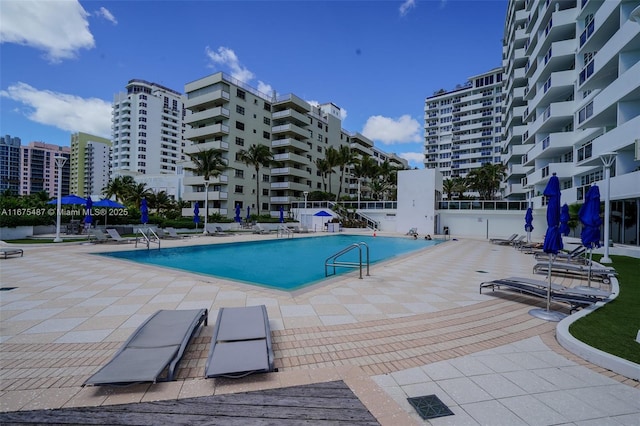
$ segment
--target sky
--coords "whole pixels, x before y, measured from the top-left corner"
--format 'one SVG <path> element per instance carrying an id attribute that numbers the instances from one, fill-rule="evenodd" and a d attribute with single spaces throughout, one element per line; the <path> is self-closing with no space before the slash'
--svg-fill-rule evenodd
<path id="1" fill-rule="evenodd" d="M 424 127 L 424 100 L 440 89 L 451 90 L 471 77 L 501 65 L 502 41 L 507 0 L 355 0 L 162 1 L 0 0 L 0 134 L 21 138 L 23 145 L 35 140 L 68 147 L 71 134 L 79 131 L 111 138 L 111 104 L 115 93 L 123 92 L 130 79 L 142 79 L 182 92 L 186 83 L 222 71 L 268 94 L 294 94 L 312 103 L 333 103 L 342 109 L 344 130 L 363 133 L 379 148 L 407 159 L 412 167 L 422 168 Z"/>

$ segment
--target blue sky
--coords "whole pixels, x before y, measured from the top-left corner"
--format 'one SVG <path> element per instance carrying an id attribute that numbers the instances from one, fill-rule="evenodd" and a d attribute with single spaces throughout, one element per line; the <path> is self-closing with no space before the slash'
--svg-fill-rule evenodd
<path id="1" fill-rule="evenodd" d="M 0 134 L 20 137 L 24 145 L 34 140 L 69 146 L 71 133 L 81 131 L 109 138 L 112 95 L 122 91 L 130 79 L 144 79 L 183 92 L 185 84 L 221 70 L 268 93 L 295 94 L 310 102 L 332 102 L 343 109 L 343 129 L 364 133 L 381 149 L 407 158 L 412 166 L 422 167 L 424 99 L 439 89 L 451 90 L 469 77 L 501 65 L 501 44 L 507 0 L 305 1 L 147 1 L 1 0 L 0 5 Z"/>

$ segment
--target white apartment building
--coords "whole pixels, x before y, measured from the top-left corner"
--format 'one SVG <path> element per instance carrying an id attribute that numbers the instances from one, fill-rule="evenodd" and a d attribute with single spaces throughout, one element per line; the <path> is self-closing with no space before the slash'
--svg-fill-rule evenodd
<path id="1" fill-rule="evenodd" d="M 239 205 L 243 210 L 243 217 L 248 207 L 252 213 L 269 214 L 278 217 L 281 206 L 288 215 L 293 204 L 305 200 L 305 195 L 314 191 L 330 191 L 337 193 L 341 173 L 333 173 L 323 178 L 316 166 L 316 160 L 325 157 L 326 150 L 330 147 L 337 149 L 342 145 L 358 144 L 363 141 L 366 154 L 374 155 L 373 143 L 360 135 L 353 135 L 341 128 L 340 107 L 330 103 L 314 106 L 294 94 L 279 96 L 262 93 L 245 83 L 220 72 L 185 84 L 185 123 L 187 127 L 184 136 L 188 142 L 184 153 L 192 153 L 201 150 L 215 149 L 222 150 L 229 167 L 222 175 L 210 179 L 208 198 L 209 213 L 230 217 L 235 216 L 235 207 Z M 261 167 L 257 177 L 254 166 L 245 164 L 238 159 L 238 153 L 254 144 L 270 146 L 274 162 L 271 167 Z M 184 179 L 184 200 L 194 203 L 198 201 L 202 210 L 205 199 L 204 177 L 186 173 Z M 357 197 L 357 182 L 346 172 L 341 192 Z M 256 205 L 256 178 L 260 184 L 258 199 L 260 205 Z M 356 190 L 350 186 L 356 183 Z"/>
<path id="2" fill-rule="evenodd" d="M 125 92 L 114 95 L 112 115 L 112 128 L 111 177 L 130 175 L 134 177 L 141 175 L 149 175 L 176 174 L 178 168 L 177 164 L 183 159 L 183 101 L 181 93 L 155 83 L 134 79 L 128 82 Z"/>
<path id="3" fill-rule="evenodd" d="M 108 185 L 109 179 L 109 165 L 111 141 L 107 139 L 81 132 L 78 132 L 71 135 L 70 178 L 70 189 L 71 193 L 84 197 L 101 194 L 103 189 Z"/>
<path id="4" fill-rule="evenodd" d="M 560 178 L 563 204 L 582 202 L 588 186 L 594 183 L 598 184 L 603 200 L 609 195 L 611 200 L 610 238 L 618 243 L 639 245 L 640 167 L 640 7 L 639 1 L 609 0 L 585 0 L 569 1 L 547 0 L 510 0 L 504 29 L 503 62 L 505 73 L 505 98 L 504 133 L 502 144 L 503 160 L 508 167 L 505 195 L 511 199 L 525 199 L 530 195 L 535 207 L 543 207 L 542 192 L 553 173 Z M 609 194 L 603 164 L 606 157 L 613 159 Z"/>
<path id="5" fill-rule="evenodd" d="M 499 67 L 469 78 L 467 84 L 450 91 L 441 91 L 425 99 L 425 167 L 439 170 L 445 178 L 456 177 L 464 177 L 470 172 L 488 163 L 501 163 L 500 146 L 502 131 L 502 109 L 503 69 Z"/>

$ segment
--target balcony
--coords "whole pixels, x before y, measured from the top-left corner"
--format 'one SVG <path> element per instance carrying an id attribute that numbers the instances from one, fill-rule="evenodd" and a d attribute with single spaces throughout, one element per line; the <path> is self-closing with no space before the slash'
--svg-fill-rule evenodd
<path id="1" fill-rule="evenodd" d="M 220 105 L 222 103 L 228 102 L 230 100 L 230 96 L 229 92 L 220 89 L 207 93 L 203 93 L 197 96 L 186 99 L 183 106 L 187 109 L 198 109 L 207 108 Z M 188 93 L 187 96 L 191 96 Z"/>
<path id="2" fill-rule="evenodd" d="M 229 143 L 219 140 L 216 141 L 213 141 L 201 143 L 192 144 L 188 145 L 184 148 L 184 153 L 189 154 L 201 151 L 206 151 L 212 149 L 216 150 L 229 151 Z"/>
<path id="3" fill-rule="evenodd" d="M 271 140 L 271 147 L 273 148 L 288 147 L 292 147 L 305 152 L 309 152 L 309 146 L 306 142 L 302 141 L 292 138 L 285 138 L 283 139 Z"/>
<path id="4" fill-rule="evenodd" d="M 272 176 L 286 176 L 288 175 L 295 176 L 307 179 L 311 175 L 307 171 L 303 169 L 299 169 L 292 167 L 283 167 L 279 168 L 274 168 L 269 171 Z"/>
<path id="5" fill-rule="evenodd" d="M 309 120 L 307 116 L 293 109 L 287 109 L 275 112 L 272 115 L 272 119 L 277 122 L 286 122 L 288 121 L 302 126 L 306 126 L 308 124 Z"/>
<path id="6" fill-rule="evenodd" d="M 552 133 L 540 141 L 537 142 L 527 153 L 527 166 L 533 166 L 537 160 L 551 158 L 556 158 L 563 154 L 568 152 L 573 149 L 573 145 L 574 141 L 573 132 L 566 132 L 562 133 Z"/>
<path id="7" fill-rule="evenodd" d="M 272 135 L 283 134 L 290 134 L 288 133 L 294 134 L 302 138 L 307 138 L 309 134 L 309 131 L 298 126 L 294 124 L 283 124 L 285 125 L 272 126 Z"/>
<path id="8" fill-rule="evenodd" d="M 305 183 L 297 182 L 292 182 L 287 181 L 287 182 L 270 182 L 270 188 L 274 190 L 283 190 L 302 191 L 309 190 L 309 186 Z"/>
<path id="9" fill-rule="evenodd" d="M 209 120 L 213 121 L 217 119 L 222 119 L 229 118 L 230 113 L 228 109 L 223 107 L 216 107 L 214 108 L 206 109 L 206 110 L 186 115 L 184 122 L 186 124 L 191 124 L 196 123 L 200 121 Z"/>
<path id="10" fill-rule="evenodd" d="M 187 129 L 184 133 L 184 138 L 189 140 L 196 141 L 204 139 L 208 139 L 213 138 L 220 136 L 228 135 L 229 131 L 229 126 L 220 123 L 220 124 L 209 125 L 203 127 Z"/>
<path id="11" fill-rule="evenodd" d="M 184 192 L 182 196 L 184 201 L 205 201 L 205 195 L 204 191 L 202 192 Z M 209 202 L 227 200 L 228 198 L 228 193 L 221 191 L 209 191 L 207 197 Z M 191 214 L 193 214 L 193 210 L 191 208 Z"/>
<path id="12" fill-rule="evenodd" d="M 289 153 L 275 154 L 273 156 L 273 160 L 275 161 L 287 163 L 287 162 L 296 163 L 306 165 L 310 162 L 306 156 L 299 155 L 294 153 L 288 152 Z"/>
<path id="13" fill-rule="evenodd" d="M 184 176 L 183 181 L 183 186 L 204 186 L 204 176 Z M 220 175 L 216 177 L 210 177 L 209 181 L 210 185 L 223 184 L 228 184 L 228 175 Z"/>

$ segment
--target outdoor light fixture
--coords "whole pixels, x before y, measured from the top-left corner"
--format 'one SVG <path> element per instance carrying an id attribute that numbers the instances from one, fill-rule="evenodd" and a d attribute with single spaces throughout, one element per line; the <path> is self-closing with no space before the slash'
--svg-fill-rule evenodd
<path id="1" fill-rule="evenodd" d="M 618 153 L 612 152 L 606 152 L 599 155 L 605 169 L 606 192 L 605 199 L 604 237 L 604 254 L 599 263 L 612 263 L 612 259 L 609 256 L 610 225 L 610 170 Z"/>
<path id="2" fill-rule="evenodd" d="M 66 162 L 66 157 L 56 155 L 54 158 L 56 166 L 58 170 L 58 180 L 57 184 L 58 188 L 57 195 L 57 208 L 56 231 L 56 236 L 53 241 L 56 242 L 62 242 L 62 238 L 60 237 L 61 219 L 61 204 L 62 182 L 62 171 L 64 166 Z"/>

